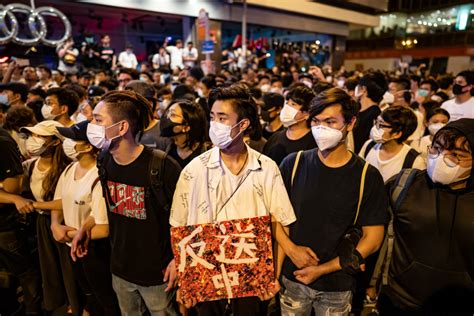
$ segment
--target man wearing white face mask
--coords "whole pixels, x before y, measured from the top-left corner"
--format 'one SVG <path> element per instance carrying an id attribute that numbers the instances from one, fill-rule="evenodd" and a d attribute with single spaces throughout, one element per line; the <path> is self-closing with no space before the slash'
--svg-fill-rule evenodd
<path id="1" fill-rule="evenodd" d="M 474 278 L 474 235 L 472 230 L 474 197 L 473 155 L 474 141 L 474 119 L 461 119 L 447 125 L 435 134 L 432 145 L 428 152 L 428 171 L 414 171 L 408 176 L 398 201 L 391 201 L 393 212 L 394 243 L 388 273 L 388 283 L 382 290 L 382 294 L 379 298 L 379 311 L 381 315 L 447 314 L 466 315 L 472 313 L 473 282 Z M 388 182 L 391 194 L 400 184 L 400 176 Z"/>
<path id="2" fill-rule="evenodd" d="M 282 315 L 287 316 L 293 315 L 298 316 L 309 315 L 313 309 L 316 315 L 348 315 L 351 307 L 351 291 L 355 284 L 355 275 L 363 269 L 364 259 L 378 249 L 382 241 L 384 233 L 384 224 L 388 222 L 389 216 L 387 211 L 388 203 L 380 173 L 347 149 L 345 142 L 348 132 L 354 128 L 359 109 L 358 105 L 344 90 L 333 88 L 323 92 L 311 101 L 310 114 L 312 133 L 319 148 L 289 155 L 282 163 L 280 167 L 287 190 L 291 193 L 291 200 L 299 220 L 290 228 L 290 238 L 295 244 L 309 246 L 317 255 L 319 259 L 317 264 L 300 265 L 291 258 L 285 260 L 283 267 L 283 284 L 286 289 L 281 296 Z M 359 236 L 342 245 L 343 237 L 355 227 Z"/>
<path id="3" fill-rule="evenodd" d="M 394 175 L 399 173 L 401 169 L 408 168 L 426 169 L 426 165 L 423 159 L 416 150 L 404 143 L 412 133 L 416 130 L 417 124 L 417 120 L 416 116 L 411 109 L 399 106 L 395 106 L 387 109 L 376 119 L 371 130 L 370 140 L 365 143 L 358 155 L 363 158 L 373 166 L 378 169 L 385 182 Z"/>
<path id="4" fill-rule="evenodd" d="M 352 133 L 355 153 L 359 152 L 364 143 L 369 139 L 370 133 L 370 129 L 375 119 L 380 115 L 381 111 L 378 105 L 382 99 L 387 83 L 384 76 L 379 73 L 374 73 L 372 74 L 368 74 L 361 78 L 355 89 L 355 98 L 359 100 L 361 107 L 357 123 Z"/>
<path id="5" fill-rule="evenodd" d="M 210 223 L 222 221 L 266 216 L 271 215 L 274 227 L 273 232 L 277 242 L 291 243 L 281 227 L 289 225 L 296 219 L 277 166 L 272 160 L 247 146 L 243 137 L 258 121 L 256 105 L 248 90 L 243 86 L 234 85 L 230 87 L 214 89 L 210 96 L 211 112 L 210 137 L 215 147 L 194 159 L 184 168 L 176 187 L 170 218 L 170 223 L 173 227 Z M 179 289 L 178 292 L 178 302 L 184 303 L 188 308 L 195 305 L 199 316 L 219 316 L 225 314 L 226 309 L 231 309 L 234 316 L 257 316 L 266 314 L 261 302 L 255 297 L 241 298 L 198 303 L 194 301 L 181 301 Z M 265 284 L 267 289 L 262 291 L 258 297 L 262 300 L 270 299 L 279 291 L 278 274 L 278 267 L 274 284 Z M 275 262 L 280 258 L 277 251 Z"/>
<path id="6" fill-rule="evenodd" d="M 263 153 L 274 160 L 278 165 L 289 154 L 301 150 L 305 150 L 315 148 L 316 144 L 310 130 L 308 120 L 309 115 L 308 111 L 311 100 L 316 96 L 312 89 L 302 86 L 296 86 L 290 90 L 286 96 L 286 102 L 280 112 L 280 119 L 285 129 L 274 133 L 268 140 L 264 148 Z"/>
<path id="7" fill-rule="evenodd" d="M 47 96 L 44 104 L 41 110 L 42 116 L 47 120 L 54 120 L 66 127 L 70 127 L 76 123 L 70 118 L 76 111 L 79 105 L 79 97 L 73 90 L 61 88 L 52 88 L 47 91 Z"/>
<path id="8" fill-rule="evenodd" d="M 142 131 L 149 125 L 151 114 L 151 105 L 143 96 L 132 91 L 113 91 L 106 94 L 93 110 L 94 120 L 87 126 L 87 138 L 92 145 L 102 150 L 99 159 L 99 175 L 108 209 L 108 217 L 111 246 L 111 260 L 112 284 L 117 296 L 122 315 L 138 315 L 146 310 L 152 315 L 176 315 L 172 305 L 173 291 L 175 276 L 175 267 L 170 243 L 169 216 L 169 206 L 181 169 L 173 159 L 166 157 L 162 151 L 151 149 L 137 142 L 137 134 Z M 94 227 L 81 227 L 74 238 L 71 249 L 73 256 L 83 257 L 88 233 Z"/>

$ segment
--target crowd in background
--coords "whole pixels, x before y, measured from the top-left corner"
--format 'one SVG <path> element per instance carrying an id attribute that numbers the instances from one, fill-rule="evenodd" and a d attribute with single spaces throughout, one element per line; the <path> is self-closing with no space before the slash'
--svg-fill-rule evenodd
<path id="1" fill-rule="evenodd" d="M 172 158 L 164 174 L 164 199 L 173 200 L 171 226 L 193 224 L 177 215 L 176 195 L 191 194 L 203 183 L 186 186 L 183 174 L 200 179 L 203 168 L 197 159 L 217 148 L 225 151 L 241 137 L 248 155 L 237 175 L 257 156 L 266 169 L 276 165 L 274 177 L 283 177 L 285 197 L 277 202 L 290 207 L 282 213 L 274 212 L 282 226 L 288 226 L 290 239 L 312 249 L 319 258 L 294 254 L 285 248 L 286 260 L 282 267 L 281 311 L 285 315 L 307 315 L 312 305 L 317 314 L 326 311 L 317 306 L 320 293 L 341 292 L 341 297 L 324 297 L 347 314 L 346 301 L 355 313 L 376 300 L 393 315 L 419 311 L 433 292 L 417 289 L 421 286 L 436 291 L 450 285 L 472 290 L 474 275 L 472 226 L 462 224 L 473 220 L 473 202 L 472 150 L 474 143 L 474 71 L 466 70 L 454 75 L 447 74 L 432 76 L 422 69 L 414 73 L 391 72 L 374 70 L 358 71 L 312 66 L 303 71 L 291 63 L 267 69 L 257 63 L 238 68 L 238 59 L 225 49 L 218 74 L 204 74 L 198 63 L 199 54 L 192 42 L 164 43 L 148 62 L 139 63 L 129 43 L 119 55 L 110 46 L 110 36 L 102 35 L 100 44 L 94 44 L 90 34 L 78 49 L 70 39 L 57 48 L 58 67 L 18 65 L 15 60 L 0 65 L 0 137 L 2 154 L 0 176 L 0 250 L 4 255 L 0 260 L 0 314 L 15 315 L 15 311 L 33 315 L 46 311 L 51 314 L 131 315 L 147 308 L 151 315 L 163 315 L 153 309 L 165 302 L 174 302 L 169 270 L 169 240 L 149 238 L 156 233 L 162 238 L 169 218 L 148 218 L 143 227 L 123 221 L 124 209 L 110 211 L 110 200 L 119 197 L 121 182 L 136 188 L 148 187 L 148 158 L 133 154 L 137 146 L 161 150 Z M 405 256 L 418 259 L 392 265 L 392 281 L 381 295 L 368 283 L 383 237 L 383 227 L 389 223 L 388 200 L 383 184 L 389 188 L 401 171 L 407 168 L 424 169 L 413 191 L 427 189 L 430 197 L 412 201 L 406 208 L 427 210 L 433 214 L 400 213 L 395 226 L 403 241 L 394 250 L 394 259 Z M 367 179 L 371 194 L 363 197 L 360 224 L 364 228 L 362 240 L 366 237 L 366 227 L 382 227 L 382 232 L 370 232 L 370 247 L 350 251 L 365 260 L 365 266 L 313 276 L 305 268 L 332 261 L 338 241 L 352 220 L 351 214 L 327 214 L 322 210 L 310 214 L 315 206 L 332 208 L 327 199 L 314 200 L 312 189 L 324 190 L 324 185 L 357 184 L 329 194 L 334 202 L 356 206 L 360 176 L 364 160 L 370 164 Z M 133 155 L 127 160 L 102 161 L 108 168 L 108 190 L 104 187 L 97 161 L 101 154 L 119 143 Z M 342 147 L 347 148 L 355 169 L 340 165 L 341 173 L 321 169 L 326 156 L 317 158 L 317 152 L 335 155 Z M 226 100 L 245 100 L 246 106 L 235 105 L 239 120 L 230 125 L 214 107 Z M 165 206 L 137 201 L 127 218 L 144 219 L 147 207 L 161 209 Z M 293 185 L 295 154 L 304 150 L 299 167 L 306 171 Z M 169 312 L 194 313 L 193 304 L 182 301 L 180 307 L 171 307 Z M 157 298 L 147 291 L 159 283 L 169 296 Z M 82 249 L 80 243 L 87 231 L 91 236 L 90 249 Z M 327 183 L 311 182 L 311 176 L 318 173 Z M 243 307 L 240 314 L 234 305 L 234 315 L 254 315 Z M 412 272 L 398 279 L 393 271 L 404 273 L 402 266 Z M 213 315 L 211 311 L 200 306 L 198 315 Z M 141 296 L 141 304 L 133 300 L 130 293 Z M 455 303 L 471 294 L 460 292 Z M 439 253 L 425 253 L 424 249 L 439 249 Z M 417 248 L 422 254 L 405 254 Z M 153 264 L 136 264 L 149 259 Z M 261 296 L 268 300 L 277 293 Z"/>

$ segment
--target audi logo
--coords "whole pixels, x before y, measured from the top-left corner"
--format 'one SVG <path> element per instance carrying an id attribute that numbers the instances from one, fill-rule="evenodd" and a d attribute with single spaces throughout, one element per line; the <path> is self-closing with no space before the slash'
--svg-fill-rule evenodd
<path id="1" fill-rule="evenodd" d="M 0 44 L 6 44 L 11 41 L 17 44 L 27 46 L 34 46 L 40 43 L 50 46 L 57 46 L 67 40 L 71 35 L 71 25 L 67 17 L 60 11 L 52 7 L 46 6 L 45 7 L 33 8 L 23 4 L 18 3 L 14 3 L 4 6 L 0 4 L 0 37 Z M 54 40 L 46 38 L 47 32 L 47 27 L 44 17 L 47 16 L 56 16 L 61 20 L 65 28 L 65 33 L 60 39 Z M 19 25 L 15 13 L 23 13 L 28 16 L 27 21 L 28 27 L 31 33 L 32 38 L 19 37 Z M 7 25 L 6 20 L 9 19 L 10 26 Z"/>

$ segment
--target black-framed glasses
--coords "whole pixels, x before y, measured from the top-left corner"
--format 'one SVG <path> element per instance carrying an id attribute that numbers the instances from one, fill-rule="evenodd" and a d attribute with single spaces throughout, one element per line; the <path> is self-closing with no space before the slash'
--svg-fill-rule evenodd
<path id="1" fill-rule="evenodd" d="M 468 158 L 458 157 L 460 156 L 454 153 L 453 153 L 451 154 L 443 154 L 443 159 L 447 166 L 452 167 L 456 167 L 460 162 L 467 161 L 472 161 L 472 158 Z M 435 159 L 439 157 L 442 153 L 445 150 L 440 147 L 431 145 L 428 145 L 428 154 L 430 158 Z"/>
<path id="2" fill-rule="evenodd" d="M 374 123 L 374 127 L 375 125 L 377 129 L 384 128 L 392 128 L 392 126 L 384 124 L 381 122 L 377 120 L 374 120 L 373 125 Z"/>

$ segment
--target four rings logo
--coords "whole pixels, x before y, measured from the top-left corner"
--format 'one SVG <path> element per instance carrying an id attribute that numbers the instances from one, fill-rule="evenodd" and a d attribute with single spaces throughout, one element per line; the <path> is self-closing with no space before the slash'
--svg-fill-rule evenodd
<path id="1" fill-rule="evenodd" d="M 67 17 L 60 11 L 52 7 L 46 6 L 45 7 L 33 8 L 23 4 L 18 3 L 15 3 L 4 6 L 0 4 L 0 44 L 2 45 L 12 41 L 17 44 L 27 46 L 33 46 L 42 43 L 49 46 L 57 46 L 63 42 L 71 36 L 71 25 Z M 47 32 L 46 23 L 44 17 L 47 16 L 56 16 L 62 21 L 65 27 L 65 34 L 58 40 L 46 39 Z M 27 24 L 33 38 L 18 37 L 19 29 L 19 25 L 15 13 L 22 13 L 27 15 Z M 7 22 L 7 18 L 10 23 L 8 27 Z"/>

